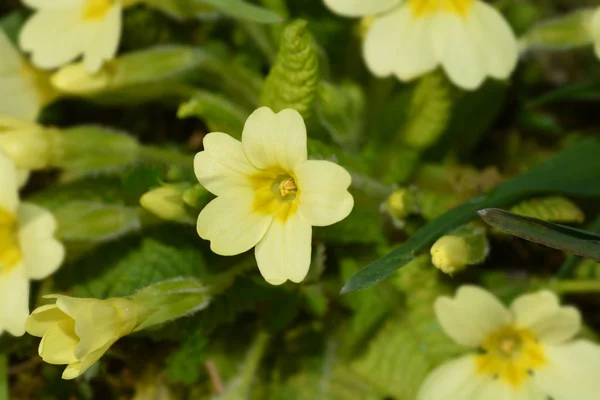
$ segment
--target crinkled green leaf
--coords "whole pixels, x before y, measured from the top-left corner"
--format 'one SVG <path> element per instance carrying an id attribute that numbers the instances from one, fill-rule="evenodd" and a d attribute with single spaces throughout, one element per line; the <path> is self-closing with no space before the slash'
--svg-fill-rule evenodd
<path id="1" fill-rule="evenodd" d="M 261 95 L 260 101 L 261 105 L 268 106 L 276 112 L 289 108 L 297 110 L 306 120 L 311 117 L 313 104 L 316 94 L 319 81 L 319 67 L 318 60 L 315 50 L 312 37 L 308 29 L 308 23 L 303 20 L 297 20 L 286 26 L 281 38 L 280 47 L 276 60 L 265 82 Z"/>
<path id="2" fill-rule="evenodd" d="M 510 212 L 517 214 L 535 218 L 550 222 L 573 223 L 582 223 L 585 217 L 582 210 L 574 203 L 565 197 L 559 196 L 536 198 L 523 201 L 510 208 Z"/>

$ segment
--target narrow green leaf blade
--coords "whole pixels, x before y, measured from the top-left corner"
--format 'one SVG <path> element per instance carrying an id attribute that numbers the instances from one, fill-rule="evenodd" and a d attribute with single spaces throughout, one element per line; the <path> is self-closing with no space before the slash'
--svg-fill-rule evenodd
<path id="1" fill-rule="evenodd" d="M 282 22 L 283 18 L 268 9 L 240 0 L 200 0 L 197 4 L 205 4 L 213 7 L 224 14 L 234 18 L 261 23 L 271 23 Z"/>
<path id="2" fill-rule="evenodd" d="M 600 139 L 588 139 L 575 144 L 548 161 L 517 177 L 501 185 L 489 193 L 473 198 L 432 221 L 419 230 L 406 242 L 382 258 L 368 265 L 351 278 L 342 289 L 342 294 L 367 288 L 390 276 L 393 272 L 407 263 L 420 251 L 450 230 L 468 222 L 476 217 L 476 211 L 486 208 L 496 208 L 510 205 L 524 198 L 547 193 L 557 193 L 566 195 L 600 197 L 600 156 Z"/>
<path id="3" fill-rule="evenodd" d="M 478 211 L 477 214 L 487 223 L 492 226 L 515 236 L 556 249 L 600 261 L 600 235 L 558 224 L 548 222 L 534 218 L 512 213 L 504 210 L 491 208 Z"/>

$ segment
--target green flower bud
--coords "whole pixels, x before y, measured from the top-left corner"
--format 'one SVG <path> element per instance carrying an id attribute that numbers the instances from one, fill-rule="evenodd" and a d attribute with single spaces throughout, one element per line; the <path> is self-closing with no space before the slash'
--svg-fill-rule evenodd
<path id="1" fill-rule="evenodd" d="M 179 222 L 186 222 L 193 223 L 194 219 L 189 215 L 183 196 L 190 186 L 189 184 L 172 184 L 150 190 L 140 198 L 140 203 L 143 208 L 162 219 Z"/>

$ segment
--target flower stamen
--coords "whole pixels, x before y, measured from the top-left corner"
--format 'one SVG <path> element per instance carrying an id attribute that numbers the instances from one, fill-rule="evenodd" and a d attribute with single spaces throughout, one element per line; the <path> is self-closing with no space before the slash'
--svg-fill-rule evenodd
<path id="1" fill-rule="evenodd" d="M 279 185 L 279 192 L 282 199 L 285 200 L 290 199 L 291 196 L 295 196 L 297 192 L 297 188 L 295 180 L 290 176 L 288 176 L 288 177 L 281 181 Z"/>

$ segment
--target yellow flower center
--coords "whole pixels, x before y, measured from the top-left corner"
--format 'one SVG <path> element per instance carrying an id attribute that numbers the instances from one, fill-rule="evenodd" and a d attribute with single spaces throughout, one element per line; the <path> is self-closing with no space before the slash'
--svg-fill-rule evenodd
<path id="1" fill-rule="evenodd" d="M 484 353 L 476 356 L 476 369 L 479 374 L 487 375 L 499 380 L 515 388 L 520 387 L 534 371 L 547 363 L 543 348 L 537 341 L 535 335 L 530 331 L 511 326 L 507 326 L 500 329 L 489 335 L 484 342 L 483 347 Z"/>
<path id="2" fill-rule="evenodd" d="M 409 5 L 414 17 L 421 17 L 439 12 L 444 12 L 456 14 L 464 17 L 468 15 L 475 0 L 409 0 Z"/>
<path id="3" fill-rule="evenodd" d="M 253 211 L 259 213 L 267 215 L 272 215 L 283 221 L 295 213 L 297 209 L 297 200 L 299 193 L 299 189 L 296 181 L 293 175 L 277 168 L 272 168 L 261 172 L 261 173 L 250 178 L 251 184 L 255 191 L 253 206 Z"/>
<path id="4" fill-rule="evenodd" d="M 0 273 L 7 272 L 18 264 L 22 259 L 22 253 L 19 245 L 17 223 L 15 216 L 1 208 L 0 209 Z"/>
<path id="5" fill-rule="evenodd" d="M 115 3 L 115 0 L 87 0 L 84 7 L 82 19 L 85 21 L 94 21 L 98 20 L 103 19 L 110 9 Z"/>

